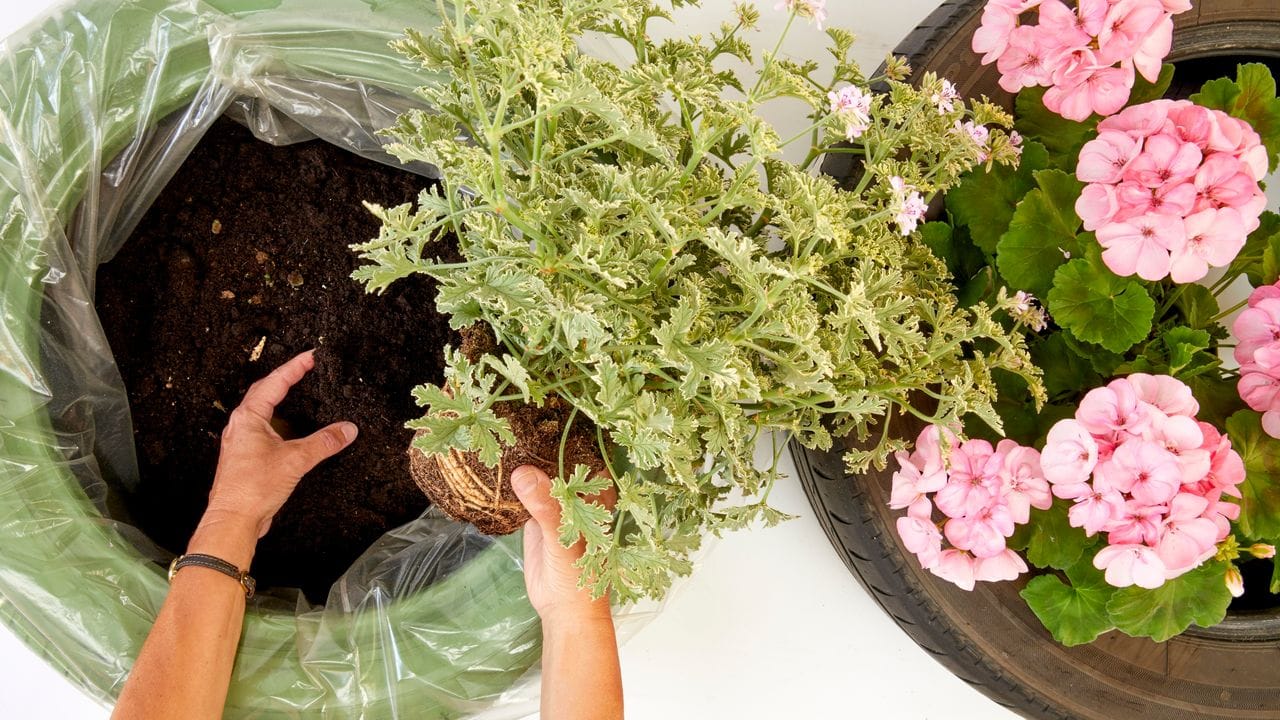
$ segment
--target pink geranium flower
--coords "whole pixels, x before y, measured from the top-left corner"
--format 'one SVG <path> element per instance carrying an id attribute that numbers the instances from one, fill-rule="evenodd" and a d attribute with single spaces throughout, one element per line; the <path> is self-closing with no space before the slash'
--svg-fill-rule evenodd
<path id="1" fill-rule="evenodd" d="M 1158 542 L 1163 525 L 1162 521 L 1169 508 L 1165 505 L 1147 506 L 1133 499 L 1126 501 L 1123 513 L 1107 527 L 1108 543 L 1113 545 L 1130 544 L 1146 544 L 1154 546 Z"/>
<path id="2" fill-rule="evenodd" d="M 1064 420 L 1055 424 L 1048 433 L 1045 447 L 1040 456 L 1040 463 L 1044 476 L 1053 486 L 1053 493 L 1059 497 L 1072 498 L 1077 496 L 1076 491 L 1087 490 L 1086 484 L 1098 461 L 1098 446 L 1092 435 L 1082 424 L 1075 420 Z"/>
<path id="3" fill-rule="evenodd" d="M 1193 417 L 1199 412 L 1199 404 L 1187 385 L 1167 375 L 1152 375 L 1144 373 L 1134 373 L 1125 378 L 1132 387 L 1138 400 L 1152 406 L 1166 415 L 1177 415 Z"/>
<path id="4" fill-rule="evenodd" d="M 1046 91 L 1043 101 L 1047 108 L 1069 120 L 1084 121 L 1094 113 L 1105 116 L 1113 114 L 1121 109 L 1128 100 L 1133 81 L 1133 67 L 1114 67 L 1098 66 L 1087 50 L 1082 51 L 1085 55 L 1072 71 L 1063 74 L 1058 81 Z"/>
<path id="5" fill-rule="evenodd" d="M 1204 448 L 1204 436 L 1200 425 L 1192 417 L 1176 415 L 1164 419 L 1155 425 L 1151 440 L 1160 443 L 1177 461 L 1182 478 L 1201 478 L 1209 474 L 1211 463 L 1210 452 Z"/>
<path id="6" fill-rule="evenodd" d="M 1212 521 L 1203 517 L 1209 505 L 1205 498 L 1187 493 L 1181 493 L 1172 499 L 1169 512 L 1156 547 L 1157 553 L 1166 568 L 1166 574 L 1175 577 L 1195 567 L 1213 555 L 1216 550 L 1218 528 Z"/>
<path id="7" fill-rule="evenodd" d="M 1137 70 L 1154 83 L 1172 43 L 1172 14 L 1180 12 L 1185 0 L 1079 0 L 1070 3 L 1057 0 L 1021 3 L 1002 0 L 988 3 L 971 44 L 974 51 L 982 55 L 983 64 L 995 63 L 1001 74 L 1000 85 L 1011 93 L 1030 86 L 1047 87 L 1043 102 L 1051 110 L 1071 119 L 1082 120 L 1094 113 L 1108 115 L 1117 111 L 1128 101 Z M 1023 14 L 1036 8 L 1036 24 L 1025 24 Z"/>
<path id="8" fill-rule="evenodd" d="M 933 573 L 965 590 L 973 590 L 975 583 L 975 558 L 968 552 L 952 548 L 952 549 L 943 550 L 934 566 L 930 568 Z"/>
<path id="9" fill-rule="evenodd" d="M 1119 113 L 1100 122 L 1098 126 L 1099 131 L 1113 130 L 1127 133 L 1136 139 L 1144 139 L 1163 131 L 1170 112 L 1175 106 L 1175 101 L 1160 99 L 1128 107 Z"/>
<path id="10" fill-rule="evenodd" d="M 1125 508 L 1125 500 L 1123 495 L 1114 489 L 1101 487 L 1102 484 L 1095 480 L 1092 489 L 1082 497 L 1077 499 L 1068 512 L 1069 524 L 1074 527 L 1080 527 L 1090 536 L 1102 531 L 1124 516 Z"/>
<path id="11" fill-rule="evenodd" d="M 942 534 L 934 524 L 926 518 L 921 518 L 909 515 L 897 519 L 896 528 L 906 549 L 916 555 L 924 568 L 928 569 L 933 567 L 937 562 L 941 553 Z"/>
<path id="12" fill-rule="evenodd" d="M 1028 570 L 1027 565 L 1019 555 L 1012 550 L 1006 549 L 998 555 L 985 558 L 975 557 L 974 562 L 974 578 L 978 581 L 992 582 L 1013 580 Z"/>
<path id="13" fill-rule="evenodd" d="M 1102 258 L 1113 272 L 1154 281 L 1168 276 L 1180 284 L 1203 279 L 1209 268 L 1228 265 L 1243 247 L 1248 234 L 1258 227 L 1266 201 L 1258 182 L 1266 167 L 1266 151 L 1255 140 L 1257 133 L 1241 120 L 1187 101 L 1159 100 L 1131 107 L 1098 123 L 1099 138 L 1084 145 L 1077 163 L 1077 177 L 1087 184 L 1075 206 L 1087 230 L 1094 230 L 1105 251 Z"/>
<path id="14" fill-rule="evenodd" d="M 1196 174 L 1194 182 L 1199 195 L 1201 207 L 1241 207 L 1251 200 L 1257 190 L 1257 183 L 1247 165 L 1237 158 L 1223 153 L 1215 153 L 1206 159 Z"/>
<path id="15" fill-rule="evenodd" d="M 1007 46 L 997 61 L 997 66 L 1001 74 L 999 85 L 1007 91 L 1016 93 L 1023 88 L 1047 84 L 1056 59 L 1050 45 L 1045 42 L 1044 33 L 1036 26 L 1019 25 L 1010 32 Z"/>
<path id="16" fill-rule="evenodd" d="M 1239 515 L 1240 505 L 1223 500 L 1224 496 L 1239 497 L 1245 471 L 1242 459 L 1231 448 L 1230 440 L 1209 425 L 1194 420 L 1198 405 L 1185 384 L 1171 377 L 1135 374 L 1089 392 L 1072 419 L 1060 421 L 1051 430 L 1040 461 L 1049 476 L 1057 449 L 1069 444 L 1109 446 L 1082 481 L 1073 473 L 1065 493 L 1055 484 L 1054 494 L 1074 501 L 1067 515 L 1072 526 L 1081 528 L 1089 535 L 1105 531 L 1108 545 L 1095 556 L 1094 564 L 1105 571 L 1109 584 L 1154 587 L 1203 563 L 1231 532 L 1230 521 Z"/>
<path id="17" fill-rule="evenodd" d="M 1095 183 L 1086 186 L 1075 205 L 1076 212 L 1083 221 L 1083 225 L 1086 230 L 1096 230 L 1110 223 L 1117 215 L 1120 209 L 1117 190 L 1115 185 Z"/>
<path id="18" fill-rule="evenodd" d="M 1138 155 L 1142 148 L 1138 141 L 1127 134 L 1119 131 L 1102 131 L 1097 138 L 1086 143 L 1082 149 L 1077 164 L 1076 177 L 1083 182 L 1112 184 L 1120 182 L 1129 166 Z"/>
<path id="19" fill-rule="evenodd" d="M 1109 545 L 1098 552 L 1094 559 L 1094 566 L 1105 571 L 1104 576 L 1108 583 L 1117 587 L 1126 587 L 1134 585 L 1148 589 L 1159 588 L 1166 580 L 1166 569 L 1163 562 L 1154 550 L 1146 545 L 1130 544 Z"/>
<path id="20" fill-rule="evenodd" d="M 784 10 L 812 19 L 817 29 L 822 30 L 827 17 L 826 0 L 780 0 L 775 6 L 775 10 Z"/>
<path id="21" fill-rule="evenodd" d="M 907 509 L 910 515 L 928 517 L 932 507 L 927 495 L 940 489 L 946 484 L 946 473 L 935 473 L 931 475 L 922 474 L 921 469 L 911 462 L 907 453 L 900 451 L 894 454 L 900 465 L 901 469 L 893 474 L 890 501 L 889 506 L 894 509 Z"/>
<path id="22" fill-rule="evenodd" d="M 1123 434 L 1135 436 L 1141 435 L 1150 426 L 1152 418 L 1149 408 L 1138 396 L 1136 388 L 1126 379 L 1118 379 L 1101 388 L 1092 389 L 1081 401 L 1075 417 L 1084 429 L 1095 436 L 1113 436 Z"/>
<path id="23" fill-rule="evenodd" d="M 1204 278 L 1210 267 L 1223 267 L 1231 263 L 1244 246 L 1247 235 L 1242 217 L 1238 211 L 1229 206 L 1218 210 L 1207 209 L 1189 216 L 1184 221 L 1186 243 L 1171 252 L 1170 278 L 1176 283 L 1190 283 Z"/>
<path id="24" fill-rule="evenodd" d="M 1280 288 L 1273 286 L 1266 286 L 1253 292 L 1249 300 L 1249 307 L 1242 311 L 1233 324 L 1232 331 L 1237 341 L 1237 346 L 1234 351 L 1234 358 L 1239 363 L 1252 362 L 1254 354 L 1258 349 L 1280 340 Z"/>
<path id="25" fill-rule="evenodd" d="M 1175 496 L 1180 486 L 1183 476 L 1176 457 L 1160 444 L 1135 438 L 1120 445 L 1109 460 L 1098 469 L 1098 475 L 1105 477 L 1107 484 L 1119 492 L 1127 494 L 1143 505 L 1156 505 L 1165 503 Z M 1099 478 L 1095 477 L 1095 489 Z"/>
<path id="26" fill-rule="evenodd" d="M 1051 502 L 1044 479 L 1039 477 L 1038 453 L 1006 439 L 994 448 L 984 440 L 959 441 L 950 430 L 931 425 L 920 433 L 913 453 L 899 452 L 894 455 L 900 466 L 894 478 L 890 507 L 907 510 L 907 515 L 898 519 L 895 526 L 905 548 L 916 555 L 924 568 L 969 590 L 976 580 L 1009 580 L 1027 568 L 1006 546 L 1017 525 L 1027 521 L 1030 507 L 1048 508 Z M 941 524 L 933 521 L 934 507 L 947 516 Z"/>
<path id="27" fill-rule="evenodd" d="M 1180 249 L 1185 242 L 1185 229 L 1182 221 L 1176 217 L 1154 213 L 1149 213 L 1124 222 L 1109 224 L 1098 229 L 1097 236 L 1099 243 L 1105 248 L 1102 258 L 1107 267 L 1120 276 L 1128 276 L 1136 274 L 1144 280 L 1157 281 L 1168 275 L 1171 268 L 1171 250 Z"/>
<path id="28" fill-rule="evenodd" d="M 1017 524 L 1028 523 L 1031 508 L 1048 509 L 1053 503 L 1049 484 L 1044 477 L 1040 465 L 1040 455 L 1035 449 L 1019 446 L 1011 440 L 1000 440 L 996 455 L 1003 458 L 998 473 L 1001 483 L 1001 490 L 1013 522 Z"/>
<path id="29" fill-rule="evenodd" d="M 851 85 L 828 93 L 832 114 L 845 123 L 846 138 L 851 141 L 861 136 L 870 125 L 870 115 L 873 98 L 871 94 L 855 86 Z"/>
<path id="30" fill-rule="evenodd" d="M 1201 164 L 1203 157 L 1199 148 L 1191 143 L 1184 142 L 1169 134 L 1162 133 L 1149 138 L 1144 144 L 1141 153 L 1133 160 L 1124 173 L 1127 178 L 1133 179 L 1150 188 L 1158 188 L 1167 184 L 1183 181 L 1195 176 Z"/>

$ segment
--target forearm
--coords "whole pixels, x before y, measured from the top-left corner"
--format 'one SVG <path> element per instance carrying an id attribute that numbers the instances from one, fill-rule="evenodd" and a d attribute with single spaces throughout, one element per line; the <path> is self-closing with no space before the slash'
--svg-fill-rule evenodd
<path id="1" fill-rule="evenodd" d="M 541 701 L 542 720 L 614 720 L 623 718 L 623 693 L 614 626 L 606 607 L 605 613 L 549 615 L 543 619 L 543 691 Z"/>
<path id="2" fill-rule="evenodd" d="M 246 599 L 242 588 L 234 579 L 211 569 L 188 566 L 177 573 L 156 622 L 127 681 L 112 718 L 124 720 L 166 720 L 179 717 L 192 720 L 221 719 L 243 621 Z M 215 518 L 202 523 L 188 545 L 188 552 L 213 555 L 244 569 L 250 565 L 257 538 L 256 526 L 230 519 Z"/>

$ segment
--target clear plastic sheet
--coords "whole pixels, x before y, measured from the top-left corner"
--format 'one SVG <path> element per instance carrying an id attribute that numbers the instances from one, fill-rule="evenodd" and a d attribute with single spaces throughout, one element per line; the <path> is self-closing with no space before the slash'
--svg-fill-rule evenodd
<path id="1" fill-rule="evenodd" d="M 435 4 L 409 0 L 82 0 L 67 4 L 0 45 L 0 618 L 78 686 L 106 702 L 116 697 L 164 598 L 167 586 L 161 564 L 169 558 L 130 525 L 114 498 L 138 479 L 126 396 L 93 306 L 95 269 L 114 255 L 212 121 L 227 111 L 268 142 L 284 144 L 317 137 L 393 165 L 373 131 L 389 124 L 424 80 L 423 71 L 397 58 L 386 44 L 408 26 L 431 29 Z M 430 512 L 378 540 L 332 588 L 325 608 L 309 607 L 299 594 L 263 596 L 248 609 L 226 716 L 250 718 L 447 718 L 484 710 L 489 717 L 513 717 L 531 709 L 541 631 L 524 592 L 519 535 L 494 541 Z M 629 610 L 624 635 L 642 623 L 653 608 Z M 410 169 L 430 177 L 436 169 L 424 166 Z"/>

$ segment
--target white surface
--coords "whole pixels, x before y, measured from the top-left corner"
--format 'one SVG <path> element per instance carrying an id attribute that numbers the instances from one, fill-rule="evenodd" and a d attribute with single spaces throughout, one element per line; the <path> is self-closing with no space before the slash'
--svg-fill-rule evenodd
<path id="1" fill-rule="evenodd" d="M 779 509 L 801 516 L 777 528 L 729 535 L 711 550 L 662 613 L 625 645 L 621 654 L 629 718 L 635 720 L 723 718 L 746 719 L 857 717 L 913 720 L 931 718 L 998 720 L 1013 717 L 950 674 L 910 641 L 859 587 L 826 541 L 796 481 L 786 481 L 771 496 Z M 35 720 L 97 720 L 109 712 L 82 694 L 24 646 L 7 629 L 0 627 L 0 697 L 4 697 L 2 716 Z M 830 0 L 830 24 L 852 29 L 860 34 L 859 55 L 868 71 L 939 2 L 935 0 L 898 0 L 892 3 Z M 0 37 L 6 36 L 55 3 L 45 0 L 14 4 L 0 2 Z M 682 13 L 681 24 L 696 29 L 714 29 L 732 4 L 729 0 L 706 0 L 702 14 Z M 796 27 L 786 51 L 820 60 L 826 55 L 821 35 L 809 27 Z M 777 31 L 773 0 L 757 0 L 767 24 L 754 41 L 758 48 L 771 48 Z"/>

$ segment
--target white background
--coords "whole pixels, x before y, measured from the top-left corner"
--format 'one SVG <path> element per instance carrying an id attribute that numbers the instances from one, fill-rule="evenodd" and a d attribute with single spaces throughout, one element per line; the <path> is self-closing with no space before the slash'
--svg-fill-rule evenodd
<path id="1" fill-rule="evenodd" d="M 862 590 L 829 546 L 796 481 L 787 481 L 770 496 L 778 508 L 801 517 L 778 528 L 735 534 L 714 545 L 660 614 L 622 647 L 622 663 L 628 715 L 632 720 L 714 718 L 755 719 L 848 717 L 918 719 L 932 718 L 997 720 L 1014 717 L 950 674 L 909 640 Z M 4 716 L 34 720 L 95 720 L 108 717 L 108 710 L 90 700 L 25 648 L 8 630 L 0 626 L 0 695 Z M 868 71 L 937 5 L 939 0 L 829 0 L 830 23 L 854 30 L 859 36 L 859 56 Z M 8 35 L 58 3 L 51 0 L 30 0 L 20 3 L 0 2 L 0 38 Z M 705 0 L 703 11 L 681 15 L 681 28 L 710 31 L 729 13 L 730 0 Z M 798 57 L 826 58 L 822 35 L 807 27 L 795 28 L 784 51 Z M 757 0 L 766 24 L 753 43 L 762 50 L 773 46 L 782 13 L 773 12 L 773 0 Z"/>

